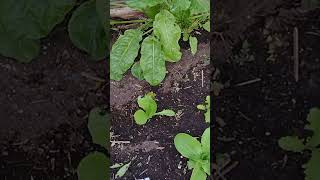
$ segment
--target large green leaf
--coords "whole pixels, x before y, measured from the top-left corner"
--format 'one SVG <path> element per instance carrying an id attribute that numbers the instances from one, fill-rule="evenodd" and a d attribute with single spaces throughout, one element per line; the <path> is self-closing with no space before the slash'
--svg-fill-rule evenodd
<path id="1" fill-rule="evenodd" d="M 278 143 L 281 148 L 288 151 L 298 152 L 302 152 L 305 148 L 305 144 L 304 146 L 303 141 L 298 138 L 299 137 L 293 136 L 286 136 L 288 137 L 283 137 L 280 139 L 279 139 Z"/>
<path id="2" fill-rule="evenodd" d="M 164 0 L 127 0 L 126 3 L 128 6 L 134 9 L 141 10 L 139 11 L 144 11 L 145 9 L 149 7 L 153 7 L 164 2 Z"/>
<path id="3" fill-rule="evenodd" d="M 39 54 L 40 47 L 40 43 L 39 40 L 35 40 L 26 38 L 22 38 L 18 39 L 14 37 L 11 33 L 3 33 L 2 29 L 0 27 L 0 53 L 4 56 L 14 58 L 18 60 L 19 62 L 23 62 L 25 63 L 29 62 Z"/>
<path id="4" fill-rule="evenodd" d="M 318 150 L 313 150 L 312 153 L 311 158 L 308 163 L 304 165 L 305 171 L 305 180 L 319 180 L 320 178 L 319 164 L 320 160 L 320 151 Z"/>
<path id="5" fill-rule="evenodd" d="M 140 44 L 139 44 L 142 39 L 142 35 L 143 33 L 139 30 L 131 29 L 125 31 L 124 35 L 120 35 L 120 36 L 117 41 L 113 44 L 110 56 L 110 79 L 118 81 L 122 79 L 124 73 L 131 67 L 134 62 L 134 61 L 138 54 L 138 52 L 140 48 Z"/>
<path id="6" fill-rule="evenodd" d="M 190 180 L 206 180 L 207 176 L 205 172 L 204 172 L 199 164 L 195 165 L 195 166 L 192 172 L 192 174 Z"/>
<path id="7" fill-rule="evenodd" d="M 62 21 L 67 13 L 71 10 L 75 3 L 75 0 L 57 0 L 53 1 L 49 0 L 41 0 L 43 1 L 33 0 L 15 1 L 7 0 L 0 0 L 0 52 L 2 55 L 14 58 L 21 62 L 29 62 L 37 56 L 40 48 L 39 39 L 45 37 L 56 25 Z"/>
<path id="8" fill-rule="evenodd" d="M 174 144 L 177 150 L 181 155 L 185 157 L 193 160 L 196 161 L 201 159 L 202 149 L 200 142 L 195 138 L 185 133 L 180 133 L 176 135 L 174 139 Z"/>
<path id="9" fill-rule="evenodd" d="M 139 62 L 135 62 L 131 69 L 131 72 L 133 76 L 140 80 L 143 80 L 144 79 L 143 75 L 143 71 L 142 70 Z"/>
<path id="10" fill-rule="evenodd" d="M 208 0 L 191 0 L 191 10 L 192 14 L 207 13 L 209 13 L 210 9 L 210 1 Z"/>
<path id="11" fill-rule="evenodd" d="M 149 36 L 143 41 L 141 50 L 141 54 L 140 65 L 143 72 L 144 78 L 150 85 L 155 86 L 161 83 L 164 78 L 165 78 L 166 72 L 165 62 L 164 57 L 161 50 L 161 46 L 157 39 L 151 36 Z"/>
<path id="12" fill-rule="evenodd" d="M 101 60 L 107 56 L 107 38 L 105 28 L 102 23 L 99 15 L 96 9 L 96 4 L 94 0 L 92 0 L 82 4 L 79 8 L 76 9 L 71 18 L 69 22 L 68 28 L 69 34 L 71 40 L 78 48 L 83 50 L 89 53 L 93 60 Z"/>
<path id="13" fill-rule="evenodd" d="M 94 143 L 98 144 L 104 147 L 106 147 L 108 140 L 109 142 L 110 135 L 109 137 L 110 120 L 108 114 L 107 114 L 101 109 L 99 108 L 95 108 L 91 110 L 89 114 L 88 124 L 88 128 L 91 135 Z"/>
<path id="14" fill-rule="evenodd" d="M 190 5 L 191 5 L 191 1 L 189 0 L 173 0 L 172 2 L 172 6 L 171 11 L 174 12 L 184 11 L 188 9 L 189 9 Z"/>
<path id="15" fill-rule="evenodd" d="M 155 20 L 153 24 L 154 31 L 155 35 L 159 38 L 163 49 L 166 60 L 172 62 L 176 62 L 180 60 L 182 55 L 180 51 L 179 38 L 180 40 L 181 35 L 181 31 L 180 27 L 176 24 L 174 15 L 172 15 L 169 11 L 165 10 L 160 11 L 155 17 Z"/>
<path id="16" fill-rule="evenodd" d="M 78 179 L 79 180 L 104 180 L 109 179 L 109 165 L 110 163 L 108 158 L 102 153 L 98 152 L 95 152 L 88 155 L 80 161 L 80 162 L 77 169 Z"/>
<path id="17" fill-rule="evenodd" d="M 307 119 L 307 120 L 309 123 L 305 128 L 309 130 L 313 131 L 313 135 L 308 143 L 308 146 L 315 147 L 319 145 L 320 145 L 320 109 L 316 108 L 312 108 L 309 113 Z"/>
<path id="18" fill-rule="evenodd" d="M 210 128 L 207 128 L 204 132 L 201 138 L 202 149 L 204 153 L 208 153 L 206 154 L 210 155 Z"/>

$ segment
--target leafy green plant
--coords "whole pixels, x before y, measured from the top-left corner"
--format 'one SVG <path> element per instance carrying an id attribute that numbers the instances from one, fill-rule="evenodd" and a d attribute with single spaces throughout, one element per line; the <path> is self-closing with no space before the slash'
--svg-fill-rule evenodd
<path id="1" fill-rule="evenodd" d="M 81 180 L 104 180 L 109 179 L 109 172 L 108 167 L 109 169 L 110 162 L 109 158 L 103 153 L 95 151 L 89 154 L 81 160 L 79 164 L 77 169 L 78 179 Z M 105 113 L 102 109 L 98 108 L 94 108 L 89 112 L 88 127 L 89 131 L 92 137 L 93 142 L 102 146 L 108 149 L 107 145 L 110 137 L 109 132 L 110 123 L 109 119 L 109 115 Z"/>
<path id="2" fill-rule="evenodd" d="M 205 115 L 205 121 L 208 123 L 210 123 L 210 96 L 207 96 L 204 104 L 197 105 L 197 107 L 200 111 L 201 110 L 205 111 L 204 117 Z"/>
<path id="3" fill-rule="evenodd" d="M 134 115 L 135 122 L 139 125 L 143 125 L 146 124 L 149 119 L 156 115 L 169 116 L 175 116 L 175 112 L 171 110 L 167 109 L 164 110 L 160 112 L 157 112 L 157 104 L 155 100 L 155 94 L 153 93 L 148 93 L 143 97 L 139 96 L 137 101 L 140 108 L 143 108 L 138 110 L 137 110 Z"/>
<path id="4" fill-rule="evenodd" d="M 318 180 L 320 177 L 320 173 L 319 169 L 320 163 L 320 147 L 319 149 L 320 141 L 320 109 L 316 108 L 312 108 L 309 113 L 307 120 L 309 124 L 305 126 L 305 129 L 313 132 L 312 136 L 305 139 L 300 139 L 300 138 L 296 136 L 292 136 L 282 137 L 278 142 L 279 146 L 283 149 L 289 151 L 303 153 L 304 149 L 305 150 L 311 151 L 311 157 L 309 161 L 304 165 L 303 165 L 305 176 L 305 180 Z"/>
<path id="5" fill-rule="evenodd" d="M 31 0 L 19 1 L 3 0 L 0 3 L 0 54 L 13 58 L 20 62 L 26 63 L 38 56 L 40 49 L 40 39 L 46 37 L 55 26 L 63 21 L 65 17 L 73 8 L 76 4 L 76 0 L 53 0 L 55 1 L 46 0 L 41 1 Z M 107 7 L 106 1 L 98 0 L 90 0 L 80 5 L 73 15 L 69 23 L 69 32 L 72 42 L 79 48 L 86 51 L 91 55 L 93 59 L 100 59 L 106 57 L 107 51 L 106 29 L 104 27 L 106 21 L 100 13 Z"/>
<path id="6" fill-rule="evenodd" d="M 128 0 L 127 3 L 129 7 L 144 12 L 149 18 L 145 20 L 139 20 L 129 21 L 133 23 L 144 23 L 139 28 L 126 30 L 123 35 L 121 35 L 113 45 L 110 56 L 110 62 L 111 66 L 110 79 L 118 81 L 122 79 L 124 74 L 131 68 L 132 74 L 137 78 L 146 80 L 150 85 L 155 86 L 160 84 L 166 76 L 166 61 L 171 62 L 178 62 L 181 58 L 182 54 L 180 51 L 179 41 L 182 36 L 184 41 L 189 41 L 192 53 L 195 54 L 197 50 L 198 39 L 192 36 L 193 30 L 203 28 L 208 31 L 210 31 L 209 15 L 210 0 L 156 0 Z M 141 48 L 139 66 L 133 66 L 138 55 Z M 128 23 L 128 21 L 123 22 L 115 21 L 110 24 L 115 24 Z"/>
<path id="7" fill-rule="evenodd" d="M 183 156 L 189 159 L 188 162 L 188 167 L 190 170 L 193 169 L 192 174 L 190 180 L 203 180 L 207 179 L 207 176 L 210 176 L 210 128 L 207 128 L 204 132 L 201 138 L 201 142 L 200 142 L 195 138 L 188 134 L 184 133 L 180 133 L 175 136 L 174 140 L 174 144 L 178 152 Z"/>

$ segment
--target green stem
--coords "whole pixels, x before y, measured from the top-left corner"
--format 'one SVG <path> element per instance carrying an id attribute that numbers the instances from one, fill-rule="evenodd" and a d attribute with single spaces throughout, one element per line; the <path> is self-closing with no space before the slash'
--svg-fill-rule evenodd
<path id="1" fill-rule="evenodd" d="M 148 21 L 146 20 L 142 20 L 138 19 L 140 20 L 136 20 L 122 21 L 112 21 L 111 20 L 110 25 L 125 24 L 141 23 Z"/>
<path id="2" fill-rule="evenodd" d="M 143 36 L 153 31 L 153 28 L 152 28 L 147 31 L 143 33 Z"/>
<path id="3" fill-rule="evenodd" d="M 195 15 L 197 16 L 192 16 L 191 19 L 195 19 L 201 17 L 211 15 L 208 13 L 203 13 L 205 14 Z"/>

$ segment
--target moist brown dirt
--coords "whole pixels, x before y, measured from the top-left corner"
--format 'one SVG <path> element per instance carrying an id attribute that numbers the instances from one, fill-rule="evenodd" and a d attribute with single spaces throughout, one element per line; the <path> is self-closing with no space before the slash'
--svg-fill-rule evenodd
<path id="1" fill-rule="evenodd" d="M 94 62 L 83 52 L 74 47 L 69 39 L 65 26 L 58 26 L 47 38 L 42 40 L 41 53 L 36 59 L 29 64 L 21 64 L 5 57 L 0 57 L 0 120 L 1 124 L 0 131 L 0 179 L 18 180 L 23 179 L 77 179 L 75 170 L 81 158 L 89 151 L 94 150 L 89 134 L 86 129 L 87 117 L 89 111 L 96 106 L 107 107 L 108 102 L 107 65 L 106 61 Z"/>
<path id="2" fill-rule="evenodd" d="M 230 26 L 221 23 L 211 43 L 213 47 L 213 58 L 218 60 L 214 62 L 215 68 L 220 69 L 220 74 L 214 80 L 226 86 L 215 99 L 215 113 L 221 123 L 214 124 L 215 128 L 214 136 L 215 140 L 216 153 L 228 153 L 231 157 L 231 162 L 226 168 L 232 168 L 223 176 L 227 179 L 235 179 L 278 180 L 282 179 L 299 180 L 304 179 L 303 166 L 311 155 L 307 152 L 300 154 L 293 153 L 282 150 L 278 144 L 278 139 L 284 136 L 293 135 L 304 137 L 308 134 L 304 129 L 306 122 L 306 117 L 310 107 L 319 106 L 319 87 L 310 86 L 310 78 L 315 77 L 319 78 L 319 55 L 318 47 L 320 40 L 317 36 L 308 34 L 308 32 L 315 32 L 319 27 L 319 10 L 306 12 L 297 7 L 300 3 L 285 1 L 276 1 L 279 3 L 263 3 L 266 1 L 249 1 L 248 7 L 253 4 L 265 10 L 264 15 L 259 15 L 255 9 L 252 10 L 237 8 L 241 6 L 248 6 L 243 2 L 239 2 L 239 6 L 229 10 L 225 17 L 230 19 Z M 300 74 L 298 83 L 294 80 L 292 53 L 293 55 L 293 27 L 298 27 L 299 31 L 300 63 Z M 246 40 L 250 43 L 249 54 L 254 55 L 254 61 L 239 63 L 235 57 L 240 54 L 242 43 Z M 269 50 L 270 44 L 265 40 L 269 37 L 277 36 L 283 44 L 274 51 L 276 58 L 272 61 L 266 61 L 270 56 Z M 236 17 L 232 14 L 233 10 L 238 14 L 248 14 L 254 18 L 250 20 L 244 17 Z M 229 7 L 228 2 L 223 2 L 216 13 L 222 12 Z M 245 24 L 242 30 L 232 28 L 232 24 Z M 215 44 L 226 42 L 226 46 L 215 49 Z M 255 79 L 259 81 L 245 85 L 238 84 Z M 267 28 L 268 34 L 263 34 Z M 233 162 L 238 165 L 232 167 Z"/>
<path id="3" fill-rule="evenodd" d="M 204 120 L 204 113 L 198 110 L 196 106 L 204 102 L 205 98 L 209 94 L 210 80 L 209 82 L 210 70 L 208 67 L 209 44 L 200 44 L 198 54 L 192 56 L 190 50 L 182 50 L 183 54 L 183 58 L 177 64 L 168 64 L 168 74 L 165 81 L 158 87 L 151 87 L 140 82 L 139 91 L 130 91 L 135 93 L 120 110 L 112 106 L 112 122 L 111 131 L 113 135 L 111 142 L 112 146 L 111 153 L 112 164 L 119 163 L 127 163 L 133 160 L 128 171 L 122 179 L 144 178 L 149 177 L 152 179 L 185 179 L 189 178 L 191 172 L 186 169 L 186 159 L 181 157 L 174 147 L 173 140 L 176 134 L 182 132 L 188 133 L 199 138 L 207 126 Z M 171 109 L 177 113 L 176 117 L 161 117 L 157 116 L 153 118 L 144 126 L 139 126 L 134 122 L 133 115 L 138 108 L 136 100 L 138 95 L 143 95 L 150 91 L 157 93 L 158 110 Z M 120 92 L 132 86 L 129 82 L 136 82 L 131 80 L 131 74 L 127 74 L 122 81 L 123 87 L 118 91 Z M 112 179 L 116 175 L 117 169 L 112 170 Z M 115 98 L 115 102 L 125 97 L 111 98 Z M 202 79 L 202 71 L 203 73 L 203 82 Z"/>

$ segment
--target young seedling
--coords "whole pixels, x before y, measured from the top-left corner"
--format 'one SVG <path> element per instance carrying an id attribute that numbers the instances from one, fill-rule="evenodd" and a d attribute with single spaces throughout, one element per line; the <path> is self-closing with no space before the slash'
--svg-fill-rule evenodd
<path id="1" fill-rule="evenodd" d="M 155 94 L 151 92 L 150 92 L 143 97 L 139 96 L 137 101 L 140 108 L 143 108 L 141 109 L 137 110 L 134 115 L 135 122 L 139 125 L 142 125 L 146 124 L 149 119 L 156 115 L 171 116 L 175 116 L 175 112 L 171 110 L 167 109 L 164 110 L 160 112 L 157 112 L 157 104 L 155 100 Z"/>
<path id="2" fill-rule="evenodd" d="M 303 165 L 305 176 L 305 180 L 319 180 L 320 178 L 320 173 L 319 169 L 320 163 L 320 146 L 319 148 L 320 142 L 320 109 L 316 108 L 312 108 L 309 113 L 307 120 L 310 123 L 304 127 L 307 130 L 313 131 L 313 135 L 312 136 L 305 139 L 300 139 L 299 137 L 295 136 L 291 136 L 283 137 L 279 139 L 278 143 L 281 148 L 285 150 L 294 152 L 301 153 L 306 150 L 311 151 L 311 157 L 309 161 L 305 164 Z"/>
<path id="3" fill-rule="evenodd" d="M 207 176 L 210 176 L 210 128 L 207 128 L 204 132 L 201 138 L 201 143 L 195 138 L 188 134 L 184 133 L 180 133 L 175 136 L 174 140 L 174 144 L 178 152 L 183 156 L 189 159 L 187 164 L 189 169 L 189 170 L 193 169 L 192 174 L 190 180 L 206 180 Z"/>
<path id="4" fill-rule="evenodd" d="M 138 23 L 142 25 L 137 28 L 126 30 L 117 40 L 113 45 L 110 56 L 110 64 L 111 66 L 110 79 L 120 81 L 125 73 L 131 68 L 131 71 L 135 77 L 146 80 L 150 85 L 155 86 L 160 84 L 166 76 L 166 61 L 173 62 L 178 62 L 182 56 L 179 43 L 180 39 L 189 42 L 192 54 L 197 52 L 198 39 L 192 35 L 194 30 L 203 29 L 210 31 L 210 0 L 156 0 L 128 0 L 126 2 L 128 6 L 144 13 L 148 18 L 129 21 L 111 21 L 111 25 L 133 23 Z M 140 50 L 140 61 L 136 61 Z"/>
<path id="5" fill-rule="evenodd" d="M 208 123 L 210 123 L 210 96 L 207 96 L 205 101 L 204 104 L 197 105 L 197 108 L 200 110 L 205 111 L 204 117 L 205 115 L 205 121 Z"/>

